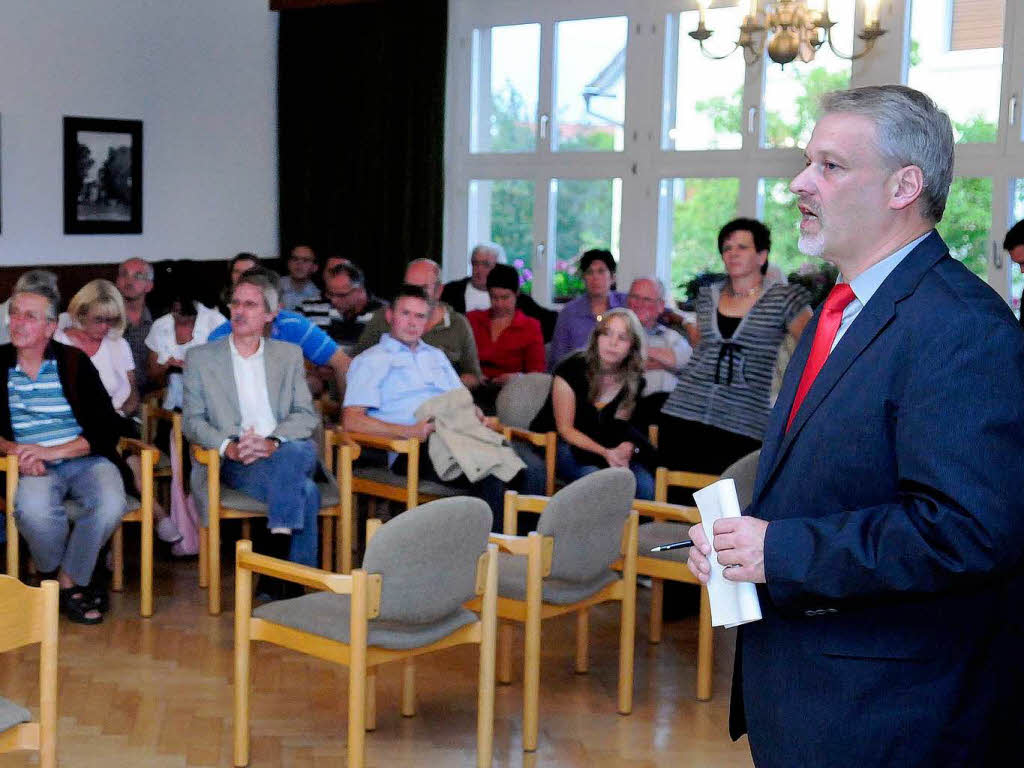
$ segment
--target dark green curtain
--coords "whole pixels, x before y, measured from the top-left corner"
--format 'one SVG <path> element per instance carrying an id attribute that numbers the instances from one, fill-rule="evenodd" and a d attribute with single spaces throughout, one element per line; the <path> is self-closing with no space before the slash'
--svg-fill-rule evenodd
<path id="1" fill-rule="evenodd" d="M 367 4 L 280 12 L 278 71 L 280 231 L 282 253 L 296 243 L 310 243 L 321 256 L 332 252 L 353 260 L 364 269 L 371 290 L 386 296 L 399 286 L 405 263 L 425 255 L 440 260 L 442 240 L 444 103 L 447 30 L 447 0 L 384 0 Z"/>

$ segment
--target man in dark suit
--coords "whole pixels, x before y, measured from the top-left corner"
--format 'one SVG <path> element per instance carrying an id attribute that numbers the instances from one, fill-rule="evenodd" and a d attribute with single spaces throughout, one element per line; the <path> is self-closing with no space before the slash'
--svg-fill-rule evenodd
<path id="1" fill-rule="evenodd" d="M 940 221 L 952 175 L 953 141 L 949 119 L 923 94 L 899 85 L 829 93 L 806 151 L 806 166 L 790 186 L 800 200 L 800 249 L 838 265 L 842 279 L 815 317 L 794 353 L 763 444 L 752 504 L 742 517 L 716 522 L 711 544 L 695 525 L 689 567 L 706 582 L 712 544 L 727 580 L 757 582 L 763 620 L 742 626 L 738 637 L 730 729 L 734 739 L 746 731 L 758 766 L 988 766 L 1004 754 L 1022 722 L 1021 607 L 1024 597 L 1024 496 L 1019 487 L 1024 446 L 1024 339 L 1004 301 L 952 257 L 933 226 Z"/>
<path id="2" fill-rule="evenodd" d="M 483 243 L 475 246 L 470 253 L 471 276 L 445 284 L 440 299 L 458 312 L 464 314 L 475 309 L 489 309 L 490 301 L 486 286 L 487 277 L 496 263 L 505 263 L 505 255 L 502 247 L 494 243 Z M 540 323 L 545 344 L 551 339 L 558 316 L 557 312 L 544 308 L 528 295 L 520 291 L 517 297 L 516 305 L 526 316 L 536 318 Z"/>

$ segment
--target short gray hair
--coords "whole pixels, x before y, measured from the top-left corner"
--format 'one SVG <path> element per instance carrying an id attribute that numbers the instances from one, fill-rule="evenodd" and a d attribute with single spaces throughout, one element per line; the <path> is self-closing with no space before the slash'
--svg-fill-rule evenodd
<path id="1" fill-rule="evenodd" d="M 630 289 L 637 281 L 648 281 L 655 285 L 657 289 L 659 299 L 666 302 L 666 289 L 663 281 L 659 278 L 653 275 L 641 275 L 634 278 L 633 279 L 630 284 Z"/>
<path id="2" fill-rule="evenodd" d="M 11 298 L 21 293 L 28 293 L 41 296 L 47 300 L 48 304 L 47 318 L 53 321 L 57 319 L 59 313 L 60 295 L 58 287 L 56 274 L 48 270 L 34 269 L 22 274 L 17 281 L 11 294 Z"/>
<path id="3" fill-rule="evenodd" d="M 953 174 L 954 140 L 949 116 L 926 95 L 914 89 L 900 85 L 885 85 L 864 87 L 825 94 L 819 103 L 822 114 L 838 113 L 855 114 L 868 118 L 875 124 L 878 150 L 891 171 L 911 164 L 921 169 L 925 181 L 920 202 L 922 214 L 935 223 L 942 219 Z"/>
<path id="4" fill-rule="evenodd" d="M 263 295 L 266 311 L 272 313 L 276 313 L 280 306 L 280 289 L 278 276 L 270 270 L 263 267 L 255 267 L 242 274 L 232 290 L 232 298 L 239 285 L 248 284 L 257 287 Z"/>
<path id="5" fill-rule="evenodd" d="M 473 247 L 470 253 L 470 259 L 480 251 L 489 251 L 495 254 L 496 263 L 506 264 L 506 254 L 504 248 L 496 242 L 484 242 L 478 244 Z"/>

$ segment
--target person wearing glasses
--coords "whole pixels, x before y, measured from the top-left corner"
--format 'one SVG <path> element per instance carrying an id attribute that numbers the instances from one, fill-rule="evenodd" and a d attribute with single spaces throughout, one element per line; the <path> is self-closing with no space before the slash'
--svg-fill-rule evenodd
<path id="1" fill-rule="evenodd" d="M 291 251 L 286 263 L 287 274 L 280 279 L 280 288 L 283 308 L 289 310 L 296 310 L 303 301 L 320 298 L 320 292 L 311 279 L 318 269 L 318 265 L 314 251 L 309 246 L 300 244 L 295 246 Z"/>
<path id="2" fill-rule="evenodd" d="M 330 267 L 325 276 L 323 296 L 326 302 L 305 301 L 299 309 L 327 331 L 329 336 L 344 347 L 350 348 L 356 342 L 375 311 L 386 306 L 387 302 L 366 291 L 364 273 L 353 263 L 345 261 Z M 317 321 L 325 315 L 327 321 L 321 324 Z M 313 313 L 318 313 L 316 320 Z"/>
<path id="3" fill-rule="evenodd" d="M 647 276 L 634 279 L 627 295 L 627 305 L 638 318 L 646 333 L 647 347 L 644 378 L 645 382 L 644 395 L 637 404 L 637 419 L 644 424 L 656 423 L 657 416 L 669 394 L 675 389 L 679 372 L 692 355 L 692 349 L 685 337 L 676 331 L 659 323 L 659 318 L 665 310 L 664 284 L 656 277 Z"/>

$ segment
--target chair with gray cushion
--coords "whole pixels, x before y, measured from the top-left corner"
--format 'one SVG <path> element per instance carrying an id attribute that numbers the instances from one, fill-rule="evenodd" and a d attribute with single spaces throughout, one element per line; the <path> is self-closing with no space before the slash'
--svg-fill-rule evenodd
<path id="1" fill-rule="evenodd" d="M 242 519 L 242 538 L 248 538 L 250 519 L 265 518 L 268 512 L 266 504 L 249 495 L 222 485 L 220 481 L 220 455 L 216 449 L 206 449 L 193 444 L 192 449 L 194 459 L 191 476 L 192 494 L 201 517 L 199 563 L 199 585 L 208 589 L 208 613 L 218 615 L 221 610 L 221 564 L 220 559 L 221 537 L 220 524 L 223 519 Z M 316 482 L 320 493 L 321 545 L 321 568 L 333 571 L 335 543 L 340 563 L 345 564 L 340 554 L 351 549 L 350 517 L 347 527 L 337 479 L 329 476 L 327 480 Z"/>
<path id="2" fill-rule="evenodd" d="M 546 495 L 554 494 L 557 433 L 553 431 L 542 433 L 530 431 L 530 425 L 541 409 L 549 396 L 552 385 L 552 375 L 545 373 L 529 373 L 514 378 L 501 389 L 496 401 L 496 414 L 506 439 L 524 442 L 529 445 L 544 449 L 546 476 Z"/>
<path id="3" fill-rule="evenodd" d="M 57 652 L 58 640 L 59 586 L 56 580 L 45 580 L 38 589 L 30 587 L 9 576 L 0 576 L 0 653 L 26 645 L 39 643 L 40 691 L 39 720 L 33 722 L 29 710 L 0 696 L 0 753 L 24 750 L 39 751 L 39 768 L 56 768 L 58 666 Z"/>
<path id="4" fill-rule="evenodd" d="M 434 501 L 414 508 L 382 525 L 374 520 L 362 566 L 348 575 L 335 574 L 252 553 L 249 541 L 238 541 L 236 566 L 235 723 L 235 766 L 249 764 L 249 688 L 250 640 L 261 640 L 349 666 L 349 768 L 363 766 L 364 731 L 375 729 L 375 667 L 388 662 L 405 660 L 401 713 L 408 716 L 415 714 L 413 656 L 467 643 L 480 644 L 477 766 L 490 766 L 492 751 L 498 569 L 497 548 L 487 542 L 493 516 L 484 502 L 466 496 Z M 252 572 L 264 573 L 321 590 L 295 599 L 272 602 L 251 610 Z M 479 595 L 480 616 L 463 606 Z"/>
<path id="5" fill-rule="evenodd" d="M 629 715 L 632 707 L 634 632 L 635 628 L 637 512 L 633 511 L 635 478 L 626 468 L 609 468 L 595 472 L 568 485 L 553 496 L 524 496 L 508 491 L 505 501 L 505 535 L 491 535 L 502 551 L 499 557 L 499 618 L 525 624 L 523 750 L 530 751 L 537 749 L 541 629 L 541 620 L 573 612 L 577 617 L 576 672 L 587 671 L 588 613 L 590 606 L 609 601 L 621 601 L 618 700 L 618 712 Z M 501 626 L 499 681 L 508 683 L 511 677 L 510 626 L 506 623 Z M 520 511 L 540 512 L 536 531 L 524 537 L 514 536 Z"/>

